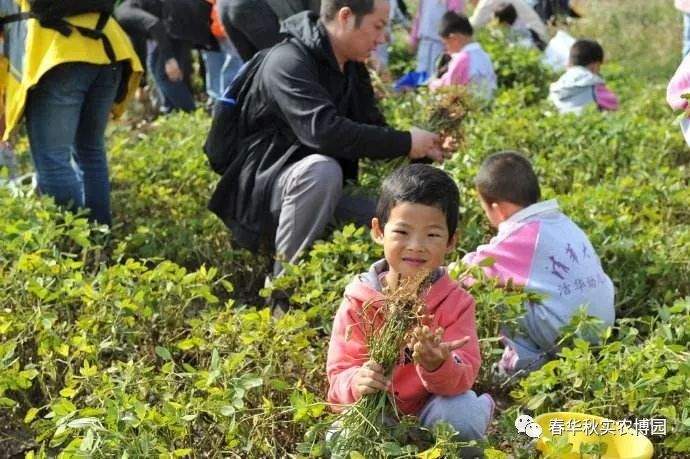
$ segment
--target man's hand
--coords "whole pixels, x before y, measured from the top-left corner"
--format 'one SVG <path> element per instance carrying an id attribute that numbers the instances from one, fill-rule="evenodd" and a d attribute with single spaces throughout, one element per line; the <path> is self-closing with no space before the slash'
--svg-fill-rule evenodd
<path id="1" fill-rule="evenodd" d="M 182 81 L 183 77 L 183 73 L 179 66 L 178 62 L 175 58 L 171 58 L 165 62 L 165 71 L 166 75 L 171 82 L 177 82 Z"/>
<path id="2" fill-rule="evenodd" d="M 416 159 L 429 158 L 437 162 L 443 162 L 444 156 L 440 146 L 440 138 L 437 134 L 414 127 L 411 127 L 410 131 L 412 142 L 412 146 L 408 156 L 411 159 Z"/>
<path id="3" fill-rule="evenodd" d="M 352 381 L 353 391 L 357 400 L 367 394 L 372 394 L 381 391 L 386 391 L 389 385 L 389 381 L 385 377 L 383 373 L 383 368 L 378 364 L 372 360 L 370 360 L 360 367 L 354 376 Z"/>
<path id="4" fill-rule="evenodd" d="M 433 333 L 427 325 L 420 327 L 416 327 L 412 334 L 412 342 L 408 345 L 413 351 L 413 357 L 414 361 L 428 371 L 432 372 L 437 370 L 450 356 L 450 352 L 466 345 L 469 340 L 469 336 L 464 338 L 447 342 L 442 342 L 443 332 L 443 328 L 437 328 Z"/>

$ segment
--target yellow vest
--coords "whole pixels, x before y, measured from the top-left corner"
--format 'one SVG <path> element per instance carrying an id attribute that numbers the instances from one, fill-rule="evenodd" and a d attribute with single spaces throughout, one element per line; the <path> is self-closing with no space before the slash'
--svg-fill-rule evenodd
<path id="1" fill-rule="evenodd" d="M 95 64 L 107 64 L 111 63 L 101 40 L 85 37 L 74 28 L 68 38 L 55 30 L 43 27 L 34 18 L 5 24 L 3 34 L 4 42 L 0 48 L 0 110 L 4 109 L 6 127 L 3 139 L 7 140 L 22 118 L 28 93 L 49 70 L 60 64 L 72 62 L 83 62 Z M 127 103 L 137 87 L 143 73 L 143 69 L 127 35 L 113 18 L 110 18 L 103 29 L 111 44 L 117 62 L 124 62 L 126 69 L 123 76 L 124 79 L 112 110 L 115 118 L 123 113 Z M 28 0 L 0 0 L 0 16 L 29 11 Z M 95 29 L 99 16 L 96 12 L 67 18 L 69 23 L 91 29 Z"/>

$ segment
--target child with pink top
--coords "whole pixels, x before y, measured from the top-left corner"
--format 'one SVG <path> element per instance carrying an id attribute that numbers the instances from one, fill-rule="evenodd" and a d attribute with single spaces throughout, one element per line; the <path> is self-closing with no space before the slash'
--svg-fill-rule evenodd
<path id="1" fill-rule="evenodd" d="M 688 111 L 688 100 L 682 97 L 686 94 L 690 94 L 690 56 L 686 56 L 683 60 L 670 81 L 667 88 L 667 93 L 666 95 L 668 104 L 675 110 L 683 110 Z"/>
<path id="2" fill-rule="evenodd" d="M 467 17 L 453 12 L 448 12 L 443 15 L 439 32 L 450 60 L 447 65 L 447 70 L 438 77 L 430 81 L 429 85 L 431 89 L 452 85 L 461 85 L 470 87 L 471 91 L 483 100 L 491 100 L 496 87 L 496 77 L 490 57 L 473 38 L 473 29 Z"/>
<path id="3" fill-rule="evenodd" d="M 600 74 L 600 69 L 604 59 L 604 52 L 600 44 L 592 40 L 578 40 L 571 46 L 568 69 L 550 88 L 549 98 L 561 113 L 581 113 L 588 105 L 595 104 L 601 110 L 616 111 L 619 107 L 618 97 L 606 86 Z"/>
<path id="4" fill-rule="evenodd" d="M 558 350 L 556 344 L 561 334 L 561 328 L 567 324 L 580 307 L 586 307 L 588 314 L 601 320 L 606 327 L 614 323 L 614 288 L 610 279 L 603 270 L 595 250 L 585 234 L 572 220 L 562 213 L 556 200 L 540 202 L 540 190 L 537 178 L 528 160 L 516 152 L 502 152 L 490 156 L 484 161 L 475 179 L 481 205 L 491 225 L 498 228 L 498 234 L 486 245 L 481 245 L 473 252 L 466 255 L 463 261 L 474 266 L 490 256 L 495 262 L 484 269 L 487 275 L 498 278 L 503 286 L 509 281 L 543 297 L 542 302 L 525 304 L 526 312 L 521 321 L 521 333 L 515 336 L 503 335 L 505 350 L 498 367 L 503 374 L 513 374 L 520 370 L 529 371 L 537 369 L 544 363 L 554 357 Z M 583 337 L 595 341 L 596 337 Z"/>
<path id="5" fill-rule="evenodd" d="M 346 288 L 344 298 L 335 317 L 327 358 L 328 401 L 336 406 L 355 403 L 362 395 L 388 390 L 394 397 L 398 410 L 405 414 L 418 416 L 422 425 L 428 428 L 441 421 L 450 423 L 464 440 L 479 439 L 484 436 L 492 416 L 494 402 L 488 394 L 478 396 L 471 390 L 478 373 L 481 361 L 475 319 L 475 301 L 457 282 L 451 279 L 443 265 L 445 255 L 455 247 L 459 208 L 459 191 L 452 179 L 444 172 L 429 165 L 413 164 L 398 169 L 384 181 L 375 217 L 372 221 L 372 237 L 384 250 L 385 258 L 373 264 L 369 272 L 358 275 Z M 362 310 L 384 300 L 383 290 L 396 288 L 401 279 L 414 277 L 422 271 L 430 272 L 432 283 L 424 297 L 431 319 L 430 326 L 415 330 L 412 340 L 405 349 L 401 349 L 399 362 L 390 375 L 384 374 L 381 366 L 370 359 L 362 320 Z"/>
<path id="6" fill-rule="evenodd" d="M 425 72 L 429 76 L 433 75 L 435 71 L 436 63 L 443 51 L 443 44 L 438 33 L 439 24 L 443 15 L 448 11 L 454 11 L 460 13 L 465 13 L 465 0 L 420 0 L 415 18 L 413 24 L 410 38 L 412 45 L 416 47 L 417 51 L 417 72 Z"/>

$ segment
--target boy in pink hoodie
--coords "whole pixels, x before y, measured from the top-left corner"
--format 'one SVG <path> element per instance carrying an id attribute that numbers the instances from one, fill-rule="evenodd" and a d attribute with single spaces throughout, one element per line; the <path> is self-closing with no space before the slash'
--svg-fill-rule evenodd
<path id="1" fill-rule="evenodd" d="M 471 389 L 479 370 L 481 362 L 475 320 L 475 302 L 471 296 L 450 278 L 443 265 L 445 255 L 452 250 L 457 240 L 456 232 L 459 210 L 459 192 L 453 180 L 441 170 L 427 165 L 414 164 L 398 169 L 384 181 L 375 217 L 372 221 L 372 238 L 384 248 L 385 259 L 375 262 L 369 272 L 357 276 L 346 288 L 344 298 L 335 317 L 327 358 L 327 371 L 329 384 L 328 401 L 335 405 L 346 405 L 354 403 L 365 394 L 388 390 L 394 397 L 397 407 L 402 413 L 418 416 L 423 427 L 430 427 L 442 420 L 451 424 L 463 440 L 479 439 L 484 436 L 491 419 L 494 405 L 492 398 L 487 394 L 478 397 Z M 383 289 L 396 287 L 400 279 L 413 277 L 422 270 L 432 272 L 432 285 L 424 297 L 432 325 L 416 331 L 406 350 L 401 349 L 400 360 L 390 375 L 385 375 L 380 365 L 369 359 L 366 338 L 360 325 L 362 307 L 383 299 Z"/>

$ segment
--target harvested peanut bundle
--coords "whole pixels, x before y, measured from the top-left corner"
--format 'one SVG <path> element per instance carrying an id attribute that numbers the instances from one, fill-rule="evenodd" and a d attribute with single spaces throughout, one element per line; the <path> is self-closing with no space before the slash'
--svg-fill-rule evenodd
<path id="1" fill-rule="evenodd" d="M 428 93 L 423 108 L 424 128 L 437 133 L 444 139 L 450 138 L 454 140 L 453 144 L 460 148 L 465 144 L 465 134 L 462 128 L 462 123 L 466 118 L 476 107 L 477 103 L 472 95 L 466 86 L 459 85 L 443 86 Z"/>

